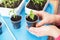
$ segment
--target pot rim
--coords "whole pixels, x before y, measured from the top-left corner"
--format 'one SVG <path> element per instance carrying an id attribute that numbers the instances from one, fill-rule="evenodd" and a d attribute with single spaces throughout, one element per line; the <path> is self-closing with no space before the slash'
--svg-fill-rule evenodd
<path id="1" fill-rule="evenodd" d="M 37 16 L 37 20 L 32 22 L 27 20 L 26 18 L 26 20 L 27 22 L 34 23 L 38 21 L 39 20 L 39 16 L 35 15 Z M 27 19 L 28 16 L 30 15 L 26 16 Z"/>
<path id="2" fill-rule="evenodd" d="M 21 21 L 22 17 L 21 15 L 16 15 L 21 17 L 21 19 L 17 21 L 14 21 L 10 20 L 14 23 L 17 23 Z M 12 16 L 13 16 L 13 15 L 12 14 Z M 11 19 L 11 18 L 10 17 L 10 19 Z"/>

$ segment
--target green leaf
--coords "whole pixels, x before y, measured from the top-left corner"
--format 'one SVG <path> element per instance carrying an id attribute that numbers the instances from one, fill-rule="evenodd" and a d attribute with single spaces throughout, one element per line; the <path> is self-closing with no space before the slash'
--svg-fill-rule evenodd
<path id="1" fill-rule="evenodd" d="M 30 17 L 33 21 L 34 19 L 35 14 L 34 16 L 32 9 L 30 12 Z"/>
<path id="2" fill-rule="evenodd" d="M 14 10 L 15 9 L 13 9 L 9 11 L 9 16 L 12 12 L 13 14 L 14 12 L 13 17 L 16 18 L 16 14 Z"/>
<path id="3" fill-rule="evenodd" d="M 43 2 L 47 1 L 45 0 L 33 0 L 31 1 L 35 4 L 41 4 L 42 7 L 43 3 Z"/>

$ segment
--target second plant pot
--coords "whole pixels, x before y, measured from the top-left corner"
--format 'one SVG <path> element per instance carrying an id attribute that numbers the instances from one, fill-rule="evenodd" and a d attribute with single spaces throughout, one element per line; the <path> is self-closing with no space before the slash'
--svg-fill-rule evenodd
<path id="1" fill-rule="evenodd" d="M 19 29 L 21 26 L 21 21 L 22 17 L 18 15 L 16 15 L 15 19 L 12 15 L 11 19 L 13 26 L 15 29 Z"/>
<path id="2" fill-rule="evenodd" d="M 36 14 L 34 17 L 34 20 L 31 19 L 30 16 L 27 16 L 26 19 L 28 27 L 36 27 L 36 24 L 39 20 L 39 18 Z"/>

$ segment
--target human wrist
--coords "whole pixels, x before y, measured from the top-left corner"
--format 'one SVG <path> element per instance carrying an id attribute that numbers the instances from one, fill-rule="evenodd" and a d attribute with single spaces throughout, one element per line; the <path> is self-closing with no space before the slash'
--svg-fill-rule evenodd
<path id="1" fill-rule="evenodd" d="M 55 15 L 55 23 L 56 25 L 60 25 L 60 15 Z"/>

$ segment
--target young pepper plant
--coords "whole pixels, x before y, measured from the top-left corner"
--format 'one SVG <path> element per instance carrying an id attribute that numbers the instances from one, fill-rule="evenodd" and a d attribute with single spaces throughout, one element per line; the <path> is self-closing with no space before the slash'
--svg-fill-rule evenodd
<path id="1" fill-rule="evenodd" d="M 9 11 L 9 16 L 12 12 L 13 14 L 14 12 L 13 17 L 16 18 L 16 11 L 15 13 L 14 9 L 13 9 Z"/>
<path id="2" fill-rule="evenodd" d="M 42 3 L 46 1 L 44 0 L 33 0 L 31 1 L 35 4 L 41 4 L 41 6 L 44 4 Z"/>
<path id="3" fill-rule="evenodd" d="M 34 20 L 34 18 L 35 14 L 34 16 L 32 9 L 30 12 L 30 15 L 29 15 L 32 20 Z"/>
<path id="4" fill-rule="evenodd" d="M 3 0 L 1 1 L 4 5 L 4 7 L 9 7 L 7 6 L 11 7 L 14 7 L 14 2 L 20 1 L 18 0 Z"/>

